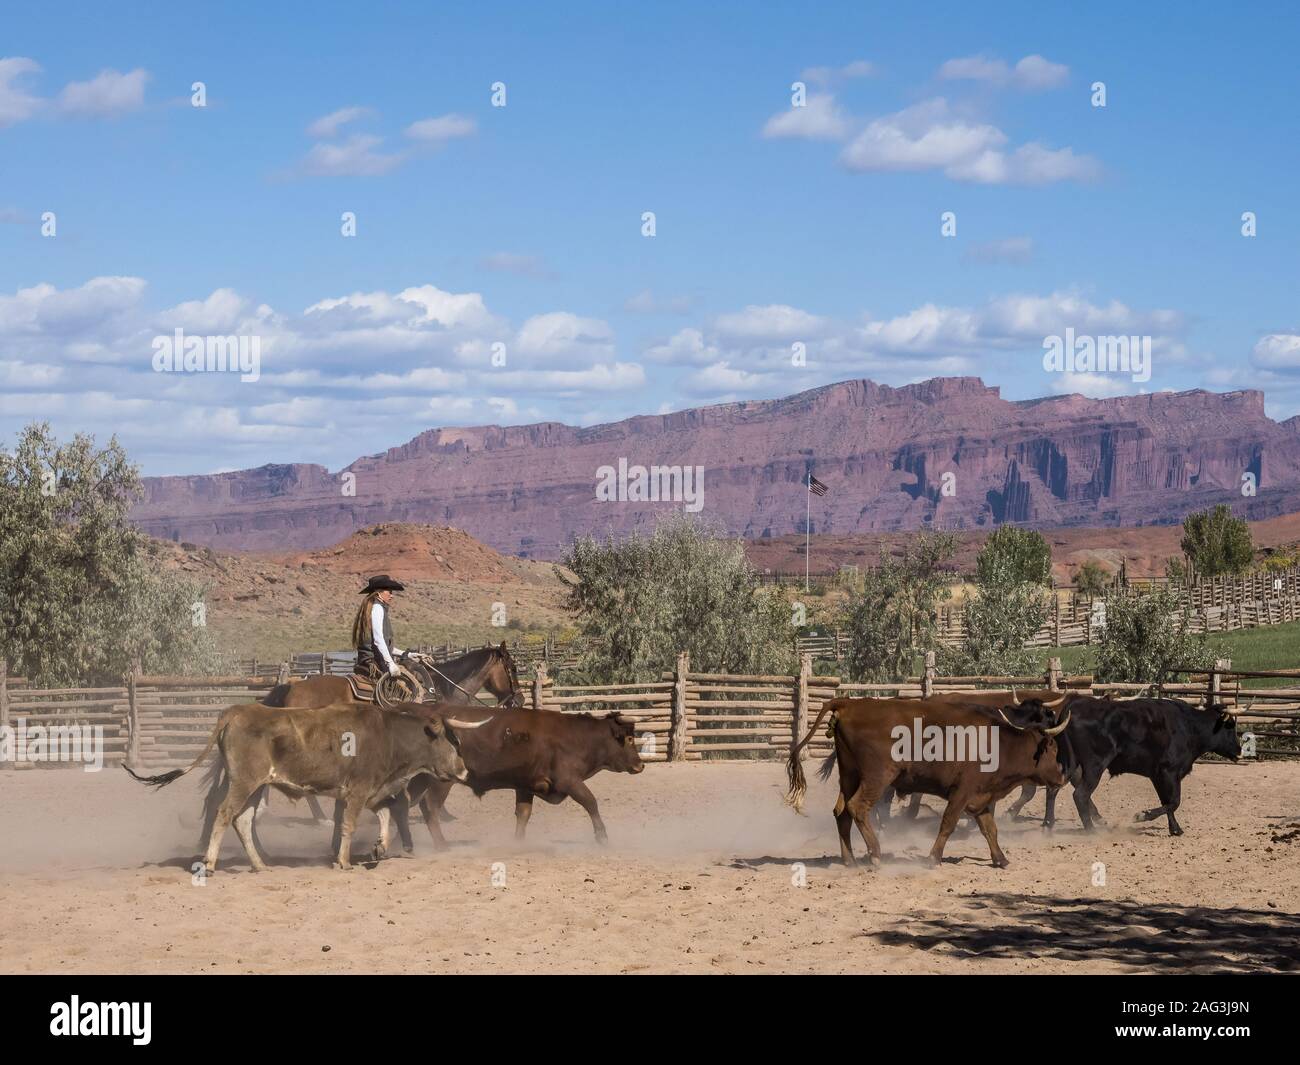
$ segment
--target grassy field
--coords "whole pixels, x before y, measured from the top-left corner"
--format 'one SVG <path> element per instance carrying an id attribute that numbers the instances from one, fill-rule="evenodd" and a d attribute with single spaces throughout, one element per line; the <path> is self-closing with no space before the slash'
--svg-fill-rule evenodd
<path id="1" fill-rule="evenodd" d="M 1250 671 L 1300 668 L 1300 622 L 1240 630 L 1212 635 L 1209 642 L 1216 652 L 1216 657 L 1229 659 L 1234 669 Z M 1040 670 L 1046 674 L 1051 657 L 1060 657 L 1063 671 L 1068 675 L 1089 674 L 1095 670 L 1095 647 L 1076 645 L 1072 646 L 1041 648 L 1036 655 Z M 1247 687 L 1300 686 L 1300 681 L 1259 679 L 1246 683 Z M 819 661 L 815 664 L 817 673 L 828 675 L 836 674 L 835 662 Z M 919 657 L 914 664 L 913 674 L 918 675 L 923 671 L 923 662 Z"/>
<path id="2" fill-rule="evenodd" d="M 1300 668 L 1300 621 L 1285 624 L 1213 634 L 1208 641 L 1216 650 L 1218 657 L 1229 659 L 1234 670 L 1259 671 Z M 1085 645 L 1044 649 L 1041 654 L 1044 671 L 1049 658 L 1059 655 L 1064 671 L 1072 674 L 1093 672 L 1094 664 L 1094 648 Z M 1247 683 L 1251 687 L 1291 686 L 1297 682 L 1286 680 L 1257 680 Z"/>

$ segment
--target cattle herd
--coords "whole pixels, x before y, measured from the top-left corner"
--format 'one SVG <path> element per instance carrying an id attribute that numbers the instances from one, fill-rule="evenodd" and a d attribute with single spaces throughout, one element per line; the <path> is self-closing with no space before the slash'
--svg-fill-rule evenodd
<path id="1" fill-rule="evenodd" d="M 622 716 L 521 709 L 513 682 L 487 685 L 502 696 L 495 708 L 470 701 L 474 693 L 457 683 L 451 696 L 428 686 L 436 702 L 405 702 L 386 708 L 355 699 L 298 707 L 279 688 L 266 702 L 229 707 L 220 714 L 203 752 L 185 769 L 137 779 L 156 788 L 169 784 L 201 765 L 215 747 L 219 755 L 208 773 L 201 850 L 206 871 L 215 871 L 223 835 L 232 822 L 254 870 L 267 867 L 255 823 L 270 788 L 295 798 L 328 795 L 335 798 L 333 856 L 336 867 L 351 868 L 351 841 L 362 808 L 376 812 L 381 829 L 372 857 L 384 856 L 395 824 L 407 852 L 413 847 L 407 818 L 417 804 L 436 848 L 444 848 L 443 805 L 454 783 L 466 785 L 477 795 L 502 789 L 515 791 L 516 838 L 523 838 L 536 796 L 554 805 L 572 797 L 589 814 L 597 842 L 608 835 L 588 780 L 602 770 L 639 774 L 643 770 L 634 723 Z M 1045 828 L 1053 825 L 1056 793 L 1068 783 L 1082 824 L 1089 831 L 1101 818 L 1091 798 L 1104 774 L 1137 774 L 1151 780 L 1160 804 L 1137 815 L 1138 821 L 1166 816 L 1171 836 L 1183 833 L 1176 817 L 1183 779 L 1207 752 L 1235 760 L 1242 754 L 1233 717 L 1222 705 L 1200 708 L 1176 699 L 1110 699 L 1070 692 L 957 692 L 923 698 L 834 699 L 825 703 L 807 733 L 791 745 L 786 802 L 800 809 L 807 789 L 801 752 L 825 721 L 835 748 L 821 768 L 822 780 L 838 769 L 839 793 L 834 810 L 843 861 L 854 865 L 851 831 L 856 824 L 873 865 L 883 859 L 877 829 L 887 830 L 893 796 L 911 796 L 910 817 L 925 793 L 947 801 L 929 858 L 938 863 L 961 815 L 970 815 L 986 839 L 994 867 L 1009 864 L 998 843 L 995 805 L 1015 787 L 1024 789 L 1009 813 L 1016 817 L 1039 785 L 1048 788 Z M 490 663 L 472 672 L 475 684 L 492 673 Z"/>
<path id="2" fill-rule="evenodd" d="M 1161 804 L 1136 816 L 1142 822 L 1166 815 L 1171 836 L 1183 834 L 1175 816 L 1181 800 L 1182 780 L 1207 752 L 1235 760 L 1242 754 L 1233 716 L 1221 704 L 1202 709 L 1177 699 L 1108 699 L 1073 693 L 950 693 L 925 699 L 837 699 L 826 702 L 808 733 L 793 746 L 787 766 L 789 803 L 799 808 L 807 787 L 799 754 L 828 716 L 835 748 L 822 767 L 823 780 L 838 768 L 839 794 L 834 811 L 844 863 L 855 864 L 850 829 L 856 824 L 874 864 L 883 856 L 873 823 L 887 823 L 891 795 L 913 795 L 912 816 L 920 795 L 931 794 L 947 800 L 930 858 L 941 862 L 945 844 L 963 813 L 971 815 L 986 839 L 994 866 L 1010 864 L 998 844 L 994 805 L 1018 785 L 1024 789 L 1010 813 L 1016 816 L 1040 784 L 1048 788 L 1045 828 L 1053 826 L 1056 793 L 1068 782 L 1083 826 L 1090 831 L 1101 818 L 1091 798 L 1104 773 L 1141 775 L 1151 780 Z"/>
<path id="3" fill-rule="evenodd" d="M 256 816 L 270 787 L 294 798 L 325 794 L 335 797 L 333 852 L 336 868 L 351 868 L 351 837 L 362 808 L 376 812 L 382 829 L 372 857 L 382 857 L 391 843 L 391 828 L 396 823 L 406 850 L 413 848 L 407 820 L 411 804 L 418 802 L 436 848 L 446 846 L 439 822 L 444 801 L 453 783 L 465 784 L 478 795 L 506 788 L 516 793 L 516 837 L 523 838 L 535 796 L 555 804 L 572 797 L 589 813 L 598 842 L 608 838 L 596 799 L 584 781 L 602 770 L 637 773 L 643 770 L 633 723 L 617 715 L 600 716 L 440 702 L 404 703 L 387 709 L 355 701 L 305 709 L 242 703 L 221 713 L 206 746 L 190 766 L 150 777 L 132 776 L 155 788 L 166 786 L 201 765 L 215 746 L 219 756 L 209 771 L 204 811 L 203 866 L 215 872 L 223 835 L 232 822 L 254 870 L 266 868 L 265 855 L 256 834 Z"/>

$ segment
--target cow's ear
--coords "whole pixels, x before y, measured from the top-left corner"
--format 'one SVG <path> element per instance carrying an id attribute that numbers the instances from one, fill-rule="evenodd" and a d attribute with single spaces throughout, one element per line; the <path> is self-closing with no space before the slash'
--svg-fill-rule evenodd
<path id="1" fill-rule="evenodd" d="M 437 719 L 433 719 L 425 724 L 424 731 L 427 736 L 432 739 L 437 739 L 443 735 L 444 731 L 443 723 Z"/>

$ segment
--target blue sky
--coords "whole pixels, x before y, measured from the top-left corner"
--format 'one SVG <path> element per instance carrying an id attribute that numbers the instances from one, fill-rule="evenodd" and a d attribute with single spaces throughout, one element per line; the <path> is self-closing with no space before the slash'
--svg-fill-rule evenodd
<path id="1" fill-rule="evenodd" d="M 708 403 L 777 396 L 856 376 L 896 384 L 947 374 L 976 374 L 1014 399 L 1075 391 L 1100 396 L 1179 388 L 1264 388 L 1274 418 L 1300 412 L 1300 246 L 1297 13 L 1292 4 L 1049 5 L 687 4 L 619 5 L 559 2 L 480 5 L 136 5 L 48 4 L 6 16 L 0 36 L 0 436 L 43 417 L 61 432 L 118 433 L 147 473 L 186 473 L 301 460 L 336 467 L 436 426 L 552 420 L 584 424 Z M 1070 328 L 1079 334 L 1152 336 L 1152 375 L 1046 373 L 1042 339 Z M 258 335 L 261 375 L 155 373 L 151 340 L 181 327 L 190 335 Z M 358 236 L 340 236 L 342 212 L 356 212 Z M 1258 236 L 1242 237 L 1242 212 L 1256 212 Z M 206 83 L 207 107 L 190 106 L 193 82 Z M 956 237 L 941 237 L 941 214 L 956 213 Z M 791 108 L 793 82 L 804 82 L 807 107 Z M 1107 107 L 1091 106 L 1093 82 L 1105 82 Z M 506 84 L 506 107 L 491 106 L 492 83 Z M 642 212 L 656 213 L 656 236 L 641 235 Z M 806 344 L 807 366 L 791 365 L 791 344 Z M 45 211 L 56 214 L 56 236 L 40 233 Z M 504 344 L 506 365 L 491 365 L 492 344 Z"/>

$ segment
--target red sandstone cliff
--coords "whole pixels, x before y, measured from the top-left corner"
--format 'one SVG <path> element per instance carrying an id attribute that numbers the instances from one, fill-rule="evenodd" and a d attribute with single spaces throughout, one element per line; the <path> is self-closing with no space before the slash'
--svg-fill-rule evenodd
<path id="1" fill-rule="evenodd" d="M 832 491 L 812 501 L 813 532 L 838 534 L 933 527 L 973 529 L 1008 520 L 1037 526 L 1130 525 L 1179 521 L 1187 511 L 1225 500 L 1252 519 L 1300 510 L 1300 419 L 1279 424 L 1266 417 L 1260 391 L 1167 393 L 1096 400 L 1075 395 L 1011 403 L 976 378 L 940 378 L 896 389 L 864 380 L 847 381 L 776 400 L 719 405 L 583 428 L 551 423 L 430 430 L 384 453 L 359 459 L 338 474 L 314 465 L 276 465 L 224 474 L 146 479 L 146 498 L 133 513 L 140 526 L 155 536 L 238 550 L 305 549 L 334 544 L 356 529 L 388 520 L 455 526 L 503 552 L 555 558 L 574 534 L 624 533 L 681 504 L 597 501 L 597 468 L 619 464 L 704 466 L 704 517 L 746 537 L 777 536 L 803 529 L 805 496 L 801 478 L 810 466 Z M 1259 480 L 1258 496 L 1241 497 L 1241 477 L 1249 471 Z M 356 474 L 356 497 L 342 495 L 343 472 Z M 944 473 L 951 473 L 955 494 L 943 495 Z"/>

